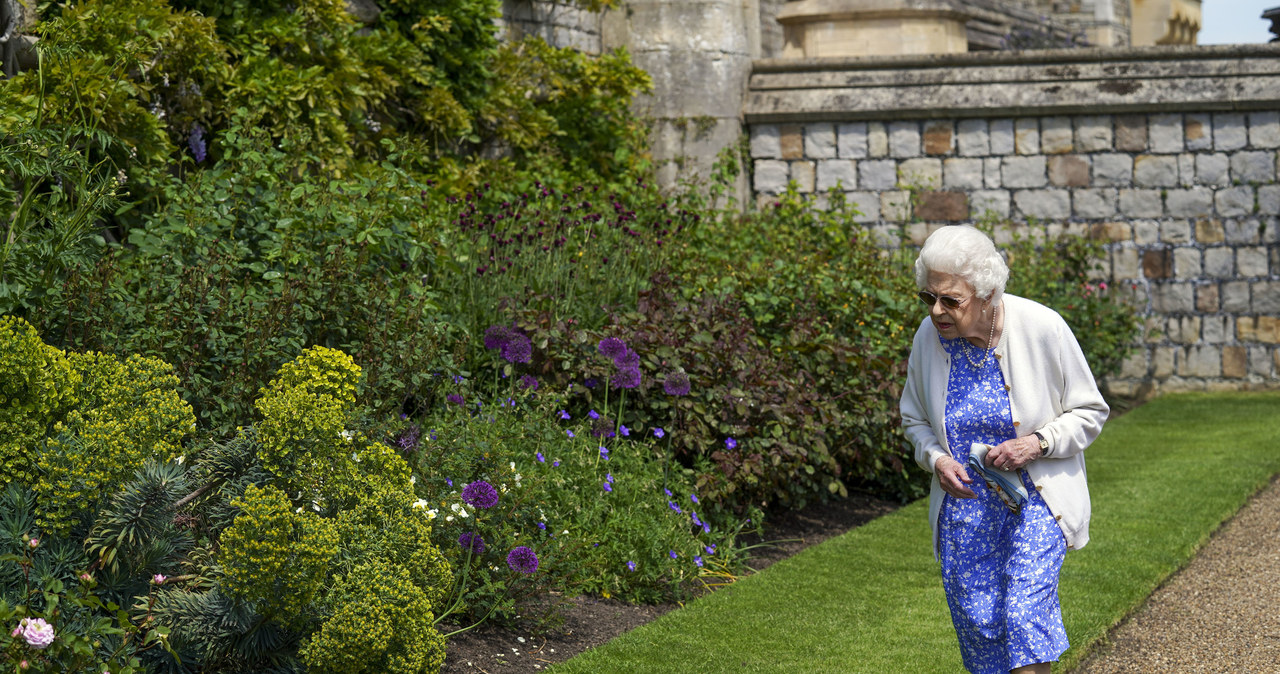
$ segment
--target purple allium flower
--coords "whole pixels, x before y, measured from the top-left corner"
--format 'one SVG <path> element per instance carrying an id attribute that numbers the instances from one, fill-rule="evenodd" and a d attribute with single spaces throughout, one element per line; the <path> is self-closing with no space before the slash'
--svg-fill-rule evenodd
<path id="1" fill-rule="evenodd" d="M 603 490 L 606 492 L 612 492 L 612 487 L 608 482 L 604 482 L 606 483 L 603 483 Z"/>
<path id="2" fill-rule="evenodd" d="M 54 641 L 55 635 L 54 628 L 42 618 L 23 618 L 20 622 L 19 627 L 22 637 L 27 644 L 33 648 L 39 650 L 46 648 Z"/>
<path id="3" fill-rule="evenodd" d="M 535 552 L 530 548 L 526 546 L 517 546 L 510 551 L 507 557 L 507 565 L 514 571 L 526 574 L 531 574 L 537 571 L 538 567 L 538 558 Z"/>
<path id="4" fill-rule="evenodd" d="M 701 556 L 695 556 L 694 559 L 695 564 L 699 567 L 703 567 L 703 560 Z"/>
<path id="5" fill-rule="evenodd" d="M 726 448 L 730 450 L 735 449 L 737 445 L 737 441 L 732 437 L 728 437 L 725 441 Z"/>
<path id="6" fill-rule="evenodd" d="M 474 532 L 465 532 L 458 537 L 458 543 L 463 550 L 467 550 L 476 555 L 484 554 L 486 548 L 486 544 L 480 535 Z"/>
<path id="7" fill-rule="evenodd" d="M 588 417 L 593 420 L 596 420 L 600 418 L 600 416 L 594 409 L 590 409 L 588 413 Z"/>
<path id="8" fill-rule="evenodd" d="M 393 441 L 395 446 L 403 452 L 408 452 L 412 451 L 418 447 L 421 434 L 419 427 L 413 423 L 398 436 Z"/>
<path id="9" fill-rule="evenodd" d="M 630 571 L 634 572 L 636 568 L 636 565 L 634 561 L 628 561 L 626 565 L 629 571 Z"/>
<path id="10" fill-rule="evenodd" d="M 511 338 L 512 332 L 509 327 L 500 325 L 492 325 L 484 332 L 483 342 L 486 349 L 493 350 L 503 349 Z"/>
<path id="11" fill-rule="evenodd" d="M 611 383 L 616 387 L 628 389 L 636 388 L 641 382 L 641 374 L 638 367 L 630 367 L 619 370 L 611 380 Z"/>
<path id="12" fill-rule="evenodd" d="M 559 414 L 559 418 L 563 420 L 567 420 L 571 419 L 571 417 L 567 412 L 566 410 L 561 410 Z"/>
<path id="13" fill-rule="evenodd" d="M 623 437 L 628 437 L 630 434 L 630 429 L 624 425 L 619 426 L 619 431 Z"/>
<path id="14" fill-rule="evenodd" d="M 545 457 L 540 451 L 535 454 L 536 458 L 539 463 L 545 463 Z"/>
<path id="15" fill-rule="evenodd" d="M 536 378 L 528 374 L 523 374 L 520 379 L 520 382 L 522 389 L 534 391 L 538 389 L 539 384 Z"/>
<path id="16" fill-rule="evenodd" d="M 606 460 L 609 460 L 609 451 L 605 446 L 600 446 L 599 449 L 600 457 Z"/>
<path id="17" fill-rule="evenodd" d="M 510 338 L 501 350 L 502 358 L 511 363 L 528 363 L 531 361 L 532 345 L 528 337 L 521 333 L 513 331 Z"/>
<path id="18" fill-rule="evenodd" d="M 188 141 L 188 145 L 196 162 L 201 163 L 207 158 L 207 145 L 204 136 L 205 131 L 199 123 L 194 123 L 190 131 Z"/>
<path id="19" fill-rule="evenodd" d="M 599 353 L 615 361 L 629 350 L 626 344 L 620 339 L 611 337 L 600 340 L 598 347 Z"/>
<path id="20" fill-rule="evenodd" d="M 486 481 L 480 480 L 476 480 L 463 488 L 462 495 L 463 501 L 473 506 L 484 509 L 490 508 L 497 504 L 499 499 L 498 494 L 494 487 Z"/>
<path id="21" fill-rule="evenodd" d="M 465 404 L 465 399 L 461 395 L 457 394 L 449 394 L 445 397 L 447 402 L 455 405 L 461 406 Z"/>
<path id="22" fill-rule="evenodd" d="M 637 353 L 629 348 L 627 348 L 624 353 L 614 359 L 615 366 L 620 369 L 625 369 L 638 368 L 640 359 Z"/>
<path id="23" fill-rule="evenodd" d="M 686 373 L 682 371 L 667 373 L 663 386 L 664 390 L 668 395 L 677 396 L 682 396 L 687 395 L 690 391 L 690 381 Z"/>
<path id="24" fill-rule="evenodd" d="M 661 427 L 656 427 L 652 430 L 655 437 L 660 439 L 664 437 L 665 433 Z"/>

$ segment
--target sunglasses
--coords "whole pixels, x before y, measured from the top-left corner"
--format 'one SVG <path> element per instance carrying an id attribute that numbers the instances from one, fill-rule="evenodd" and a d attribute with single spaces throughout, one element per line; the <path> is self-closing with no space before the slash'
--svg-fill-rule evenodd
<path id="1" fill-rule="evenodd" d="M 960 299 L 944 295 L 940 296 L 930 291 L 922 290 L 917 295 L 922 302 L 931 307 L 940 300 L 944 307 L 950 309 L 957 309 L 970 298 Z"/>

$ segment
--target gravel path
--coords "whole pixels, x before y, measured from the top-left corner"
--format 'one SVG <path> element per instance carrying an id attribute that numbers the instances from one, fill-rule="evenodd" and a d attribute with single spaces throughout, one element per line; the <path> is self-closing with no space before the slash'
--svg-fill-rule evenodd
<path id="1" fill-rule="evenodd" d="M 1234 518 L 1225 524 L 1183 570 L 1173 576 L 1151 596 L 1142 608 L 1111 634 L 1111 643 L 1084 661 L 1072 674 L 1116 674 L 1136 672 L 1218 673 L 1231 671 L 1280 672 L 1280 481 L 1275 481 L 1252 498 Z"/>

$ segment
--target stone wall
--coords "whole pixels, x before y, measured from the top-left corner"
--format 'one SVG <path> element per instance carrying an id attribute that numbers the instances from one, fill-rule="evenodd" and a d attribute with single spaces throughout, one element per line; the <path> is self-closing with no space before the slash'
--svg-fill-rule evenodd
<path id="1" fill-rule="evenodd" d="M 601 27 L 601 13 L 590 11 L 570 2 L 559 2 L 548 0 L 503 0 L 502 15 L 499 25 L 503 39 L 517 39 L 527 36 L 538 36 L 552 46 L 562 48 L 568 47 L 587 54 L 598 55 L 602 53 Z"/>
<path id="2" fill-rule="evenodd" d="M 1103 261 L 1113 291 L 1129 294 L 1147 329 L 1136 352 L 1105 385 L 1116 395 L 1138 395 L 1189 389 L 1280 388 L 1280 48 L 1254 47 L 1113 50 L 1073 56 L 1057 53 L 792 63 L 757 61 L 746 104 L 755 197 L 763 202 L 793 182 L 804 192 L 842 189 L 862 212 L 857 225 L 877 232 L 887 245 L 918 244 L 936 227 L 991 217 L 1045 234 L 1069 231 L 1100 237 L 1108 242 L 1108 259 Z"/>

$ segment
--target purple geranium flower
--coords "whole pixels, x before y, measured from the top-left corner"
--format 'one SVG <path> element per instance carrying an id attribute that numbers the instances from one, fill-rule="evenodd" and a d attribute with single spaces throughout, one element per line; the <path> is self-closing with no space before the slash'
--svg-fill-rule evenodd
<path id="1" fill-rule="evenodd" d="M 605 446 L 600 446 L 599 449 L 600 457 L 606 460 L 609 460 L 609 451 Z"/>
<path id="2" fill-rule="evenodd" d="M 656 427 L 652 430 L 655 437 L 660 439 L 664 437 L 665 434 L 663 429 L 660 427 Z"/>
<path id="3" fill-rule="evenodd" d="M 737 445 L 737 441 L 732 437 L 728 437 L 725 441 L 726 448 L 730 450 L 735 449 Z"/>
<path id="4" fill-rule="evenodd" d="M 476 480 L 462 489 L 462 497 L 463 501 L 473 506 L 484 509 L 490 508 L 497 504 L 499 499 L 498 493 L 492 485 L 485 481 L 481 480 Z"/>
<path id="5" fill-rule="evenodd" d="M 663 386 L 664 390 L 668 395 L 677 396 L 682 396 L 687 395 L 690 391 L 690 381 L 686 373 L 682 371 L 667 373 Z"/>
<path id="6" fill-rule="evenodd" d="M 699 567 L 703 567 L 703 560 L 701 556 L 695 556 L 694 558 L 695 564 Z"/>
<path id="7" fill-rule="evenodd" d="M 588 413 L 588 417 L 593 420 L 599 419 L 600 415 L 592 408 Z"/>
<path id="8" fill-rule="evenodd" d="M 571 417 L 567 412 L 566 410 L 561 410 L 559 414 L 559 418 L 563 420 L 569 420 Z"/>
<path id="9" fill-rule="evenodd" d="M 619 431 L 623 437 L 628 437 L 630 434 L 630 429 L 624 425 L 619 426 Z"/>
<path id="10" fill-rule="evenodd" d="M 538 558 L 535 552 L 530 548 L 526 546 L 517 546 L 510 551 L 507 557 L 508 566 L 514 571 L 526 574 L 531 574 L 537 571 L 538 567 Z"/>
<path id="11" fill-rule="evenodd" d="M 458 537 L 458 542 L 462 549 L 467 550 L 476 555 L 483 554 L 486 549 L 486 545 L 482 537 L 478 534 L 474 532 L 465 532 Z"/>
<path id="12" fill-rule="evenodd" d="M 626 565 L 629 571 L 635 571 L 636 567 L 636 565 L 634 561 L 628 561 Z"/>
<path id="13" fill-rule="evenodd" d="M 539 451 L 537 452 L 536 453 L 536 458 L 539 463 L 545 463 L 545 458 L 543 454 Z"/>
<path id="14" fill-rule="evenodd" d="M 608 482 L 604 482 L 606 483 L 603 483 L 603 490 L 606 492 L 612 492 L 612 487 Z"/>

